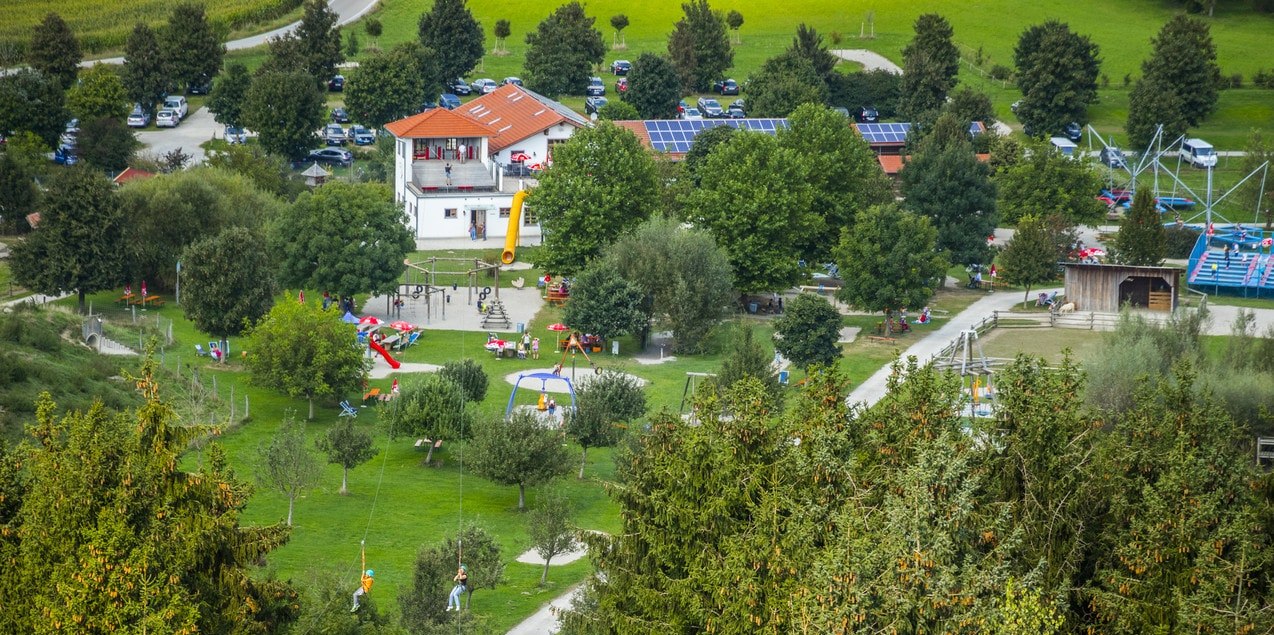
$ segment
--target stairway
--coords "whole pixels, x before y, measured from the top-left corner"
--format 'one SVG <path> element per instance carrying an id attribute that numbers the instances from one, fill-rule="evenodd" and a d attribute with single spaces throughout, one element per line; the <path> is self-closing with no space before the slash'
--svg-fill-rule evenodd
<path id="1" fill-rule="evenodd" d="M 483 317 L 481 325 L 484 329 L 489 328 L 494 325 L 502 325 L 504 330 L 508 330 L 512 328 L 512 323 L 501 300 L 497 299 L 493 299 L 486 303 L 487 310 Z"/>

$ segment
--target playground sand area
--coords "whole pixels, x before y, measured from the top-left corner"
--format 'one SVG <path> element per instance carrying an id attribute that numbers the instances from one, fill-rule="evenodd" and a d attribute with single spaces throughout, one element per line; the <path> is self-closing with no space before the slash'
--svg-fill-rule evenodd
<path id="1" fill-rule="evenodd" d="M 393 310 L 391 296 L 376 296 L 368 300 L 364 307 L 363 315 L 372 315 L 387 321 L 405 320 L 425 329 L 436 329 L 483 332 L 514 333 L 518 324 L 529 324 L 538 311 L 543 307 L 544 301 L 532 279 L 521 289 L 505 286 L 499 290 L 499 297 L 509 318 L 509 324 L 507 328 L 502 324 L 483 325 L 484 316 L 477 311 L 478 294 L 463 286 L 453 290 L 446 288 L 446 294 L 451 297 L 448 303 L 438 293 L 427 303 L 424 294 L 415 300 L 409 296 L 403 296 L 404 304 L 399 310 Z M 494 299 L 494 289 L 488 299 Z"/>

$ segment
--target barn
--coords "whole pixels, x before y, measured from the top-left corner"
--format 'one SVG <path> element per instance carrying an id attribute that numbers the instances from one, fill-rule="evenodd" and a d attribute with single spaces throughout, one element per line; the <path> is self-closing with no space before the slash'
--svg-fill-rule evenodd
<path id="1" fill-rule="evenodd" d="M 1074 302 L 1078 310 L 1098 312 L 1118 312 L 1125 304 L 1134 308 L 1171 312 L 1178 306 L 1178 297 L 1183 269 L 1172 267 L 1140 266 L 1088 263 L 1062 263 L 1065 268 L 1064 291 L 1067 302 Z"/>

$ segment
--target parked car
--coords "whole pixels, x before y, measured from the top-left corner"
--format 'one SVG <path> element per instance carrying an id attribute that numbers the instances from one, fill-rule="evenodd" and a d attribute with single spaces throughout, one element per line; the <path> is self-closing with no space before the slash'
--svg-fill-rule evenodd
<path id="1" fill-rule="evenodd" d="M 460 96 L 467 96 L 472 94 L 473 90 L 469 84 L 462 78 L 457 78 L 452 81 L 448 87 L 451 93 Z"/>
<path id="2" fill-rule="evenodd" d="M 421 105 L 420 112 L 421 112 L 438 108 L 438 102 L 432 100 L 428 100 Z"/>
<path id="3" fill-rule="evenodd" d="M 1017 113 L 1021 104 L 1021 100 L 1017 100 L 1012 103 L 1010 107 L 1011 111 L 1015 114 Z"/>
<path id="4" fill-rule="evenodd" d="M 494 91 L 498 86 L 494 80 L 487 78 L 483 78 L 474 81 L 471 85 L 472 92 L 475 92 L 479 94 L 488 94 Z"/>
<path id="5" fill-rule="evenodd" d="M 630 61 L 626 60 L 614 60 L 611 65 L 611 70 L 614 75 L 622 76 L 627 74 L 631 69 L 632 65 Z"/>
<path id="6" fill-rule="evenodd" d="M 349 115 L 345 108 L 337 107 L 332 110 L 331 115 L 331 121 L 338 123 L 349 123 L 350 119 Z"/>
<path id="7" fill-rule="evenodd" d="M 678 116 L 684 114 L 686 110 L 691 106 L 687 103 L 685 99 L 680 99 L 678 105 L 677 112 Z"/>
<path id="8" fill-rule="evenodd" d="M 360 146 L 370 145 L 374 144 L 376 139 L 372 131 L 364 126 L 356 125 L 350 128 L 348 135 L 349 138 L 352 139 L 355 145 Z"/>
<path id="9" fill-rule="evenodd" d="M 164 99 L 163 108 L 172 111 L 179 120 L 187 117 L 188 113 L 188 103 L 184 96 L 169 96 Z"/>
<path id="10" fill-rule="evenodd" d="M 1082 139 L 1082 128 L 1078 122 L 1072 122 L 1065 125 L 1062 133 L 1070 140 L 1077 143 Z"/>
<path id="11" fill-rule="evenodd" d="M 591 115 L 597 113 L 600 109 L 608 104 L 608 99 L 604 97 L 596 96 L 586 98 L 585 105 L 585 113 Z"/>
<path id="12" fill-rule="evenodd" d="M 746 113 L 743 109 L 735 107 L 730 107 L 726 109 L 726 117 L 733 119 L 742 119 L 747 117 Z"/>
<path id="13" fill-rule="evenodd" d="M 225 138 L 228 143 L 233 145 L 237 145 L 245 143 L 247 139 L 247 134 L 243 128 L 230 126 L 226 126 L 225 131 Z"/>
<path id="14" fill-rule="evenodd" d="M 135 108 L 127 119 L 127 124 L 129 127 L 140 128 L 146 128 L 150 123 L 151 118 L 149 114 L 140 108 Z"/>
<path id="15" fill-rule="evenodd" d="M 615 85 L 617 93 L 625 93 L 628 89 L 629 83 L 626 77 L 622 77 L 617 80 Z"/>
<path id="16" fill-rule="evenodd" d="M 348 139 L 346 131 L 340 124 L 329 124 L 325 127 L 323 135 L 328 146 L 336 146 L 343 145 Z"/>
<path id="17" fill-rule="evenodd" d="M 699 98 L 697 101 L 697 107 L 702 113 L 704 117 L 711 118 L 721 118 L 724 114 L 724 110 L 716 99 L 712 98 Z"/>
<path id="18" fill-rule="evenodd" d="M 606 88 L 603 81 L 600 77 L 590 77 L 589 84 L 586 90 L 586 96 L 603 96 L 606 92 Z"/>
<path id="19" fill-rule="evenodd" d="M 332 92 L 342 92 L 345 84 L 345 78 L 340 74 L 334 76 L 327 82 L 328 90 Z"/>
<path id="20" fill-rule="evenodd" d="M 1126 158 L 1122 151 L 1117 147 L 1104 147 L 1099 154 L 1099 161 L 1103 164 L 1113 169 L 1122 169 L 1126 168 Z"/>
<path id="21" fill-rule="evenodd" d="M 205 95 L 209 94 L 212 86 L 212 81 L 208 76 L 203 76 L 198 79 L 189 83 L 187 87 L 187 94 L 192 95 Z"/>
<path id="22" fill-rule="evenodd" d="M 1212 145 L 1201 139 L 1197 138 L 1191 138 L 1183 141 L 1178 154 L 1193 167 L 1202 168 L 1208 168 L 1216 166 L 1217 162 L 1217 155 Z"/>
<path id="23" fill-rule="evenodd" d="M 74 136 L 78 134 L 79 130 L 79 122 L 78 118 L 73 118 L 66 122 L 64 130 L 65 134 Z"/>
<path id="24" fill-rule="evenodd" d="M 59 165 L 71 166 L 78 163 L 78 157 L 74 147 L 67 145 L 60 145 L 52 154 L 51 158 L 53 162 Z"/>
<path id="25" fill-rule="evenodd" d="M 519 86 L 523 86 L 523 82 L 520 78 L 516 77 L 507 77 L 502 81 L 501 85 L 508 85 L 510 84 Z"/>
<path id="26" fill-rule="evenodd" d="M 340 148 L 325 148 L 311 151 L 307 157 L 307 161 L 332 164 L 336 164 L 348 167 L 352 165 L 353 157 L 352 153 L 348 150 Z"/>
<path id="27" fill-rule="evenodd" d="M 729 108 L 737 108 L 746 111 L 745 99 L 740 98 L 733 101 L 729 106 Z"/>
<path id="28" fill-rule="evenodd" d="M 713 88 L 713 92 L 717 93 L 723 96 L 730 95 L 740 95 L 740 88 L 738 83 L 733 79 L 726 79 L 720 81 L 714 82 Z"/>
<path id="29" fill-rule="evenodd" d="M 457 95 L 449 93 L 443 93 L 439 98 L 438 102 L 440 106 L 449 110 L 453 110 L 460 107 L 463 104 Z"/>
<path id="30" fill-rule="evenodd" d="M 860 123 L 877 123 L 879 120 L 879 112 L 873 107 L 864 106 L 857 109 L 855 116 L 855 120 Z"/>
<path id="31" fill-rule="evenodd" d="M 700 111 L 696 108 L 690 107 L 692 108 L 687 108 L 681 116 L 682 119 L 687 120 L 701 120 L 704 118 Z"/>
<path id="32" fill-rule="evenodd" d="M 158 112 L 155 119 L 155 124 L 157 128 L 163 127 L 176 128 L 180 122 L 180 118 L 175 111 L 169 109 L 165 109 Z"/>

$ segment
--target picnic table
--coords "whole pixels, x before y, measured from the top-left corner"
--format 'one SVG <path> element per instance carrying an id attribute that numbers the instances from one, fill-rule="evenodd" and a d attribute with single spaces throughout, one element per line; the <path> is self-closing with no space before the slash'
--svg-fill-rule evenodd
<path id="1" fill-rule="evenodd" d="M 380 341 L 380 344 L 385 347 L 388 347 L 393 345 L 401 339 L 401 335 L 393 335 L 388 337 L 387 337 Z"/>
<path id="2" fill-rule="evenodd" d="M 132 302 L 135 297 L 134 293 L 125 293 L 115 301 L 118 305 L 124 306 L 132 303 Z"/>
<path id="3" fill-rule="evenodd" d="M 148 306 L 163 306 L 164 301 L 159 295 L 149 295 L 145 296 L 134 296 L 132 299 L 128 300 L 128 304 L 145 307 Z"/>

